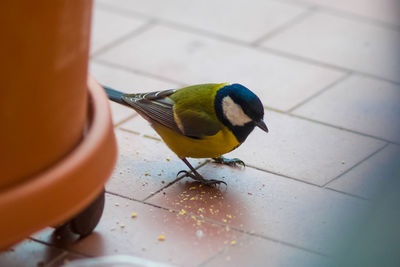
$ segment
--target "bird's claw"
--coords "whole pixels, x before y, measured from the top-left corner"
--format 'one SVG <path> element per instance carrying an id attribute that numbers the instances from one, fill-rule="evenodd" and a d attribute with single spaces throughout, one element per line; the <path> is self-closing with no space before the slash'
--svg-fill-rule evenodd
<path id="1" fill-rule="evenodd" d="M 182 173 L 186 174 L 182 177 L 189 176 L 190 172 L 189 172 L 185 170 L 182 170 L 178 172 L 176 176 L 177 177 Z"/>
<path id="2" fill-rule="evenodd" d="M 203 184 L 211 186 L 212 185 L 216 184 L 218 185 L 222 183 L 226 185 L 224 186 L 227 186 L 227 183 L 221 180 L 212 179 L 208 180 L 204 178 L 200 175 L 199 174 L 197 175 L 185 170 L 182 170 L 178 172 L 177 175 L 178 176 L 183 173 L 184 173 L 184 177 L 186 176 L 191 178 Z"/>
<path id="3" fill-rule="evenodd" d="M 222 183 L 223 184 L 226 186 L 227 186 L 227 183 L 225 181 L 213 179 L 209 179 L 211 180 L 205 180 L 203 183 L 207 185 L 214 185 L 214 184 L 218 185 Z"/>
<path id="4" fill-rule="evenodd" d="M 218 164 L 222 164 L 227 165 L 233 167 L 234 167 L 240 164 L 241 165 L 244 167 L 246 167 L 245 163 L 241 160 L 238 158 L 233 158 L 231 159 L 223 157 L 219 157 L 217 158 L 213 158 L 214 162 Z"/>

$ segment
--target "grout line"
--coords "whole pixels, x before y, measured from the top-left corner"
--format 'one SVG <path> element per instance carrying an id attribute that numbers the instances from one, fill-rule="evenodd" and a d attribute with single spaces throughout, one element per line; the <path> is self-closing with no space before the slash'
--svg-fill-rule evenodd
<path id="1" fill-rule="evenodd" d="M 140 200 L 129 197 L 124 195 L 120 195 L 120 194 L 108 191 L 106 191 L 106 193 L 111 195 L 126 199 L 132 201 L 137 202 L 141 204 L 151 206 L 155 208 L 161 209 L 165 211 L 169 211 L 170 209 L 164 207 L 148 202 L 147 202 Z M 177 213 L 178 211 L 171 209 L 172 211 Z"/>
<path id="2" fill-rule="evenodd" d="M 130 133 L 137 135 L 141 136 L 139 135 L 142 135 L 138 132 L 134 131 L 119 127 L 118 130 L 119 130 Z"/>
<path id="3" fill-rule="evenodd" d="M 119 129 L 126 132 L 132 133 L 138 135 L 139 135 L 144 138 L 150 139 L 156 141 L 164 143 L 164 141 L 160 138 L 155 137 L 139 132 L 124 128 L 125 127 L 121 127 L 117 128 Z"/>
<path id="4" fill-rule="evenodd" d="M 312 15 L 317 10 L 317 6 L 311 6 L 298 15 L 273 29 L 260 37 L 256 39 L 253 42 L 249 43 L 253 46 L 257 46 L 262 42 L 267 40 L 279 34 L 292 26 L 297 23 L 302 21 Z"/>
<path id="5" fill-rule="evenodd" d="M 314 123 L 337 129 L 366 137 L 396 145 L 400 145 L 400 143 L 399 143 L 395 141 L 388 140 L 384 138 L 372 135 L 354 130 L 325 122 L 310 118 L 309 118 L 291 113 L 287 113 L 267 106 L 264 106 L 265 109 L 278 113 L 292 117 L 300 119 Z"/>
<path id="6" fill-rule="evenodd" d="M 322 6 L 319 6 L 321 11 L 328 14 L 342 18 L 375 26 L 386 29 L 392 30 L 398 32 L 400 32 L 400 26 L 395 24 L 391 24 L 390 22 L 386 22 L 382 20 L 377 19 L 355 13 L 350 11 L 346 11 L 326 6 L 320 5 Z"/>
<path id="7" fill-rule="evenodd" d="M 328 255 L 311 249 L 294 244 L 284 241 L 276 239 L 271 237 L 265 236 L 258 234 L 254 233 L 250 233 L 246 231 L 241 230 L 234 227 L 230 227 L 230 228 L 248 235 L 264 239 L 280 244 L 294 248 L 309 252 L 310 253 L 325 257 L 329 257 Z"/>
<path id="8" fill-rule="evenodd" d="M 144 203 L 139 199 L 138 199 L 131 197 L 119 194 L 120 193 L 116 193 L 111 191 L 105 190 L 106 193 L 111 195 L 119 197 L 133 201 L 141 203 Z"/>
<path id="9" fill-rule="evenodd" d="M 369 155 L 365 157 L 358 162 L 342 173 L 332 179 L 323 185 L 322 187 L 326 188 L 330 183 L 340 178 L 340 177 L 354 169 L 354 168 L 358 166 L 365 161 L 369 159 L 384 149 L 390 144 L 388 142 L 381 147 Z"/>
<path id="10" fill-rule="evenodd" d="M 229 247 L 228 246 L 224 246 L 215 254 L 206 259 L 202 262 L 199 264 L 195 266 L 198 267 L 202 267 L 206 266 L 215 259 L 219 257 L 222 257 L 229 249 Z"/>
<path id="11" fill-rule="evenodd" d="M 135 114 L 130 115 L 124 119 L 123 119 L 117 123 L 115 125 L 114 123 L 114 128 L 118 128 L 118 127 L 131 119 L 136 117 L 137 115 L 137 113 L 133 113 Z"/>
<path id="12" fill-rule="evenodd" d="M 148 77 L 162 81 L 175 84 L 182 87 L 187 86 L 187 84 L 162 76 L 148 72 L 142 70 L 134 69 L 130 67 L 127 67 L 123 65 L 116 63 L 110 62 L 106 60 L 97 58 L 93 58 L 90 60 L 96 63 L 104 65 L 108 67 L 126 71 L 131 73 L 140 75 Z"/>
<path id="13" fill-rule="evenodd" d="M 256 48 L 266 52 L 298 61 L 330 69 L 347 73 L 350 72 L 372 78 L 382 81 L 388 82 L 396 85 L 400 85 L 400 82 L 392 80 L 369 73 L 364 72 L 356 70 L 357 69 L 351 69 L 346 67 L 340 66 L 335 65 L 328 62 L 319 61 L 314 59 L 298 55 L 272 48 L 263 46 L 261 46 Z"/>
<path id="14" fill-rule="evenodd" d="M 384 28 L 388 28 L 396 31 L 400 31 L 400 26 L 392 23 L 377 19 L 369 17 L 365 15 L 355 13 L 351 11 L 340 9 L 319 4 L 315 4 L 319 10 L 323 12 L 330 13 L 336 16 L 354 20 L 355 21 L 366 23 Z M 270 0 L 272 1 L 285 3 L 289 5 L 300 7 L 307 7 L 314 4 L 306 1 L 300 0 Z"/>
<path id="15" fill-rule="evenodd" d="M 301 183 L 305 184 L 325 190 L 330 190 L 330 188 L 325 188 L 324 185 L 320 185 L 316 184 L 303 180 L 280 173 L 264 169 L 258 167 L 253 165 L 250 165 L 246 164 L 246 167 L 254 169 L 260 171 L 268 173 L 287 179 L 295 181 Z M 334 190 L 335 191 L 338 193 L 353 197 L 357 199 L 365 200 L 369 200 L 362 197 L 355 195 L 349 194 L 345 192 Z M 198 168 L 202 167 L 207 164 L 202 164 L 202 165 L 198 167 Z M 205 162 L 208 163 L 210 162 Z"/>
<path id="16" fill-rule="evenodd" d="M 166 189 L 177 182 L 185 178 L 187 176 L 184 174 L 182 174 L 177 177 L 177 178 L 160 189 L 156 191 L 152 194 L 151 194 L 142 200 L 143 202 L 154 196 L 162 191 Z M 197 170 L 203 166 L 207 164 L 207 161 L 204 162 L 200 164 L 196 167 L 195 168 L 194 166 L 195 170 Z"/>
<path id="17" fill-rule="evenodd" d="M 344 74 L 336 80 L 326 86 L 312 95 L 305 99 L 288 110 L 287 109 L 287 113 L 291 113 L 296 109 L 311 101 L 313 99 L 332 88 L 333 87 L 342 82 L 346 80 L 350 77 L 352 76 L 352 72 L 350 72 Z"/>
<path id="18" fill-rule="evenodd" d="M 363 200 L 369 202 L 371 201 L 371 199 L 360 196 L 346 192 L 338 190 L 331 188 L 327 187 L 324 189 L 335 192 L 336 193 L 340 193 L 350 197 L 357 198 L 361 200 Z"/>
<path id="19" fill-rule="evenodd" d="M 145 138 L 151 139 L 157 141 L 163 142 L 164 141 L 160 138 L 155 137 L 145 134 L 141 135 Z"/>
<path id="20" fill-rule="evenodd" d="M 174 180 L 170 182 L 166 185 L 158 190 L 152 193 L 140 201 L 146 202 L 149 198 L 153 198 L 152 197 L 166 189 L 177 182 L 183 179 L 185 177 L 181 175 L 175 179 Z"/>
<path id="21" fill-rule="evenodd" d="M 150 20 L 148 19 L 153 19 L 157 20 L 157 17 L 153 16 L 143 13 L 127 8 L 116 6 L 110 4 L 96 1 L 96 8 L 97 8 L 104 11 L 112 12 L 112 13 L 121 15 L 125 17 L 132 18 L 132 15 L 139 17 L 141 19 L 145 19 Z"/>
<path id="22" fill-rule="evenodd" d="M 316 187 L 320 188 L 323 186 L 306 181 L 305 181 L 301 179 L 289 176 L 284 174 L 269 170 L 263 169 L 259 167 L 252 165 L 250 165 L 246 164 L 246 168 L 247 167 L 257 170 L 265 172 L 278 176 L 288 179 L 303 183 Z"/>
<path id="23" fill-rule="evenodd" d="M 123 42 L 140 34 L 153 27 L 156 23 L 153 19 L 147 23 L 135 29 L 120 37 L 115 39 L 111 42 L 98 49 L 92 53 L 91 52 L 90 59 L 91 59 L 100 55 Z"/>
<path id="24" fill-rule="evenodd" d="M 232 247 L 233 246 L 228 244 L 226 245 L 225 245 L 220 249 L 213 255 L 209 257 L 199 264 L 195 266 L 199 267 L 203 267 L 206 266 L 215 259 L 221 257 L 229 251 Z M 242 233 L 242 235 L 236 240 L 239 244 L 243 242 L 245 242 L 250 239 L 250 237 Z"/>
<path id="25" fill-rule="evenodd" d="M 364 133 L 354 130 L 331 124 L 321 121 L 316 120 L 309 118 L 304 117 L 299 115 L 287 114 L 290 116 L 294 117 L 308 121 L 326 126 L 338 129 L 339 130 L 346 131 L 351 133 L 360 135 L 366 137 L 381 141 L 386 142 L 392 144 L 400 145 L 400 143 L 398 143 L 394 141 L 388 140 L 384 138 Z"/>

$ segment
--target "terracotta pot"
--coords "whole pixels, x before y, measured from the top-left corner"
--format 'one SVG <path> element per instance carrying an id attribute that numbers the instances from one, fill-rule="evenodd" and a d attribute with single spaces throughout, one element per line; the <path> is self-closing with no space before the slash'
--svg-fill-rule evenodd
<path id="1" fill-rule="evenodd" d="M 0 188 L 13 185 L 24 180 L 56 163 L 69 153 L 81 140 L 85 123 L 87 111 L 87 90 L 86 86 L 88 63 L 91 11 L 92 1 L 47 0 L 35 1 L 16 1 L 6 0 L 0 4 L 0 27 L 2 39 L 0 43 L 0 57 L 3 61 L 0 65 L 1 84 L 0 97 L 0 121 L 1 125 L 0 138 L 1 157 L 0 164 L 1 175 Z"/>
<path id="2" fill-rule="evenodd" d="M 0 31 L 2 38 L 0 45 L 0 57 L 3 61 L 0 65 L 0 197 L 0 249 L 10 245 L 49 225 L 57 225 L 69 220 L 96 199 L 96 203 L 101 203 L 98 196 L 102 194 L 105 182 L 112 170 L 116 156 L 116 146 L 107 99 L 102 88 L 92 79 L 87 76 L 92 1 L 49 0 L 33 1 L 28 0 L 22 1 L 5 0 L 0 2 Z"/>

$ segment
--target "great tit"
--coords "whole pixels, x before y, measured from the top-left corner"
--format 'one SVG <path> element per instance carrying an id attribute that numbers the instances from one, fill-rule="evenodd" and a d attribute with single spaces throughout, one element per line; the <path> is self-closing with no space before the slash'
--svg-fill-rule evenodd
<path id="1" fill-rule="evenodd" d="M 232 165 L 239 163 L 244 164 L 240 159 L 225 159 L 222 155 L 233 150 L 243 143 L 256 126 L 268 133 L 268 129 L 263 120 L 264 108 L 259 98 L 247 88 L 239 84 L 220 83 L 222 84 L 203 84 L 190 86 L 179 89 L 173 89 L 146 93 L 128 94 L 103 86 L 110 100 L 132 108 L 147 120 L 167 145 L 189 168 L 192 172 L 184 171 L 180 172 L 204 184 L 213 184 L 226 183 L 216 179 L 207 180 L 200 175 L 187 160 L 186 157 L 197 158 L 213 158 L 217 162 Z"/>

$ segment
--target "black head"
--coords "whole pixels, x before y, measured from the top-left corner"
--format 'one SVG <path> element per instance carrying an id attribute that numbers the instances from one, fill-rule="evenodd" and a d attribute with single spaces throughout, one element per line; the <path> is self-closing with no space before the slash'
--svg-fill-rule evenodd
<path id="1" fill-rule="evenodd" d="M 243 142 L 254 128 L 256 126 L 260 127 L 264 131 L 268 132 L 268 128 L 263 121 L 264 109 L 260 99 L 255 94 L 245 87 L 239 84 L 233 84 L 231 85 L 227 85 L 218 90 L 215 99 L 215 111 L 220 121 L 232 131 L 240 143 Z"/>

